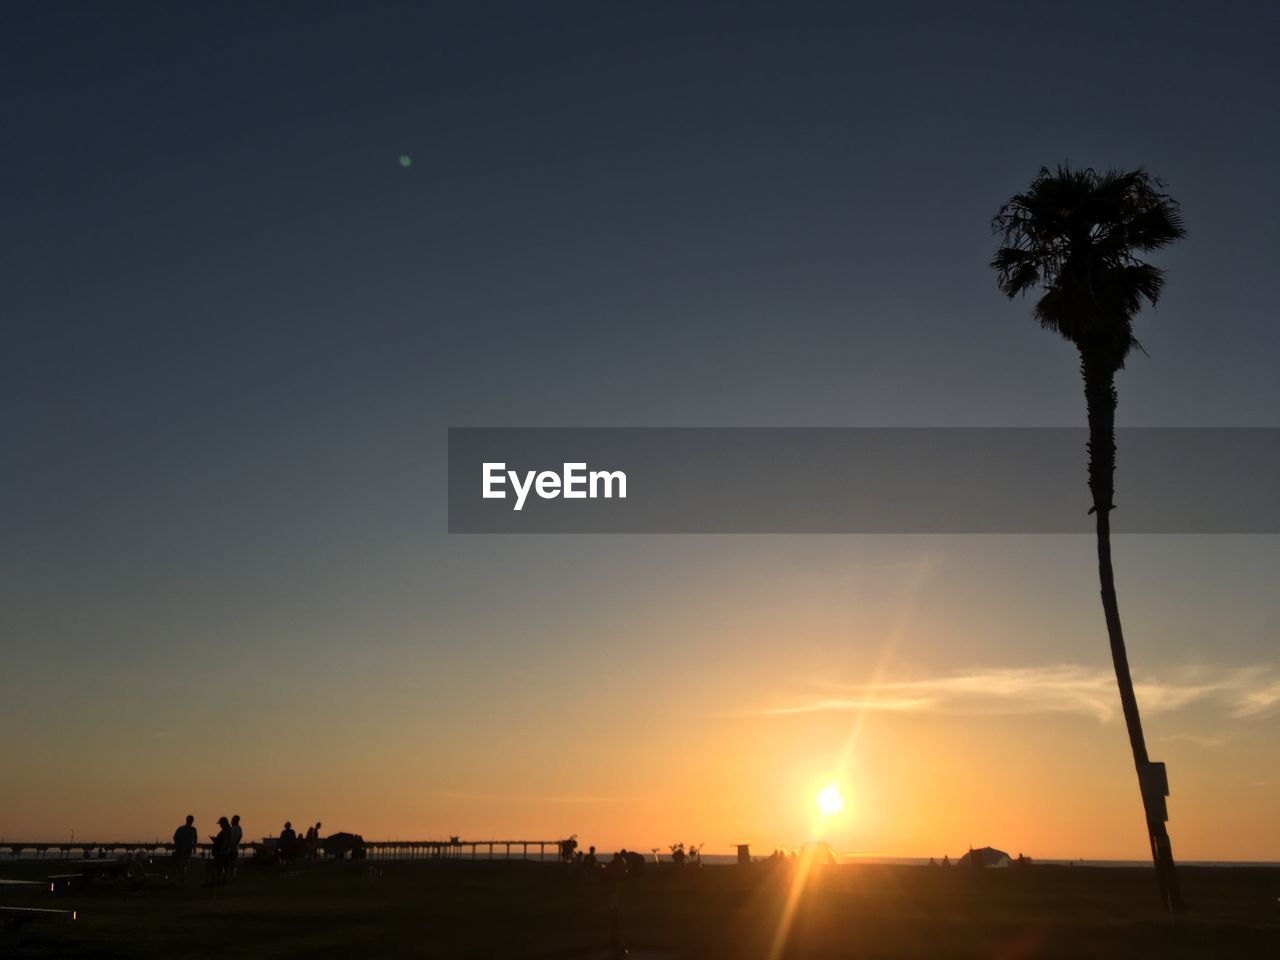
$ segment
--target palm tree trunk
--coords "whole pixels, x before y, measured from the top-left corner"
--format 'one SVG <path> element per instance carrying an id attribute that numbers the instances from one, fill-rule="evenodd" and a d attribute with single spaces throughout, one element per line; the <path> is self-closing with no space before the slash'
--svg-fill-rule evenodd
<path id="1" fill-rule="evenodd" d="M 1109 513 L 1114 507 L 1115 436 L 1114 425 L 1117 396 L 1114 380 L 1114 367 L 1104 359 L 1082 351 L 1082 366 L 1089 423 L 1089 483 L 1096 515 L 1096 534 L 1101 598 L 1118 688 L 1142 795 L 1153 859 L 1162 900 L 1172 916 L 1186 912 L 1180 890 L 1162 803 L 1155 800 L 1143 786 L 1143 772 L 1150 763 L 1129 667 L 1120 618 L 1111 553 Z"/>

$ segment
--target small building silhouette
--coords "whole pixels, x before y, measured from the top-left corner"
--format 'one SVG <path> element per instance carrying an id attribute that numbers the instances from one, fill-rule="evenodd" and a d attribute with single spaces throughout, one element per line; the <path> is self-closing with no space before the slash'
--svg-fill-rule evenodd
<path id="1" fill-rule="evenodd" d="M 348 832 L 338 832 L 323 839 L 322 843 L 325 856 L 331 859 L 343 860 L 347 859 L 356 860 L 364 859 L 367 854 L 364 838 L 360 835 L 356 835 Z"/>
<path id="2" fill-rule="evenodd" d="M 957 861 L 958 865 L 964 866 L 1002 868 L 1010 866 L 1011 858 L 1009 853 L 987 846 L 976 849 L 971 848 L 966 854 Z"/>

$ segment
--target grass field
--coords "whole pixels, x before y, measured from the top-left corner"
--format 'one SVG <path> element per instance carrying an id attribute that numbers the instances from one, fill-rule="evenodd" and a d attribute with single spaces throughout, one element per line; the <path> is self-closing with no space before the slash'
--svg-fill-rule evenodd
<path id="1" fill-rule="evenodd" d="M 1156 957 L 1280 957 L 1280 868 L 1184 868 L 1181 873 L 1192 916 L 1174 926 L 1162 919 L 1150 870 L 1045 866 L 1000 870 L 863 865 L 814 867 L 799 895 L 786 938 L 779 943 L 778 929 L 797 877 L 797 866 L 756 864 L 750 867 L 652 868 L 617 884 L 621 935 L 633 958 L 896 957 L 907 958 Z M 298 867 L 244 865 L 232 886 L 203 888 L 199 862 L 184 886 L 101 886 L 56 895 L 0 893 L 4 904 L 75 908 L 80 917 L 71 924 L 33 924 L 0 934 L 0 955 L 73 958 L 608 957 L 612 885 L 573 868 L 533 863 L 410 862 L 406 863 L 308 863 Z M 0 873 L 11 878 L 65 872 L 53 861 L 6 864 Z"/>

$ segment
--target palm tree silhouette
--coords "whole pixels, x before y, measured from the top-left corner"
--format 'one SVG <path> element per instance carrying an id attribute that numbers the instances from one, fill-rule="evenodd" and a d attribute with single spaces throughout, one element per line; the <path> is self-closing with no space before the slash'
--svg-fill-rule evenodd
<path id="1" fill-rule="evenodd" d="M 1112 567 L 1109 514 L 1114 508 L 1116 374 L 1133 348 L 1142 349 L 1134 334 L 1134 318 L 1145 302 L 1155 305 L 1163 287 L 1163 272 L 1135 255 L 1163 247 L 1185 236 L 1178 204 L 1145 169 L 1100 173 L 1090 168 L 1076 171 L 1064 165 L 1053 171 L 1043 167 L 1029 187 L 1002 205 L 991 225 L 1001 244 L 991 263 L 1000 289 L 1011 298 L 1035 289 L 1040 294 L 1033 311 L 1042 328 L 1059 334 L 1079 350 L 1089 429 L 1089 483 L 1096 520 L 1097 551 L 1102 603 L 1121 702 L 1137 771 L 1160 892 L 1166 908 L 1175 915 L 1185 912 L 1166 826 L 1164 766 L 1149 761 L 1125 649 Z"/>

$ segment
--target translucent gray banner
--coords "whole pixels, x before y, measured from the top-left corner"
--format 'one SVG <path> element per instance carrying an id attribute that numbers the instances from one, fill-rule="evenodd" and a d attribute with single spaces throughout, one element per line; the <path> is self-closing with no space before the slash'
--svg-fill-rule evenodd
<path id="1" fill-rule="evenodd" d="M 453 428 L 449 430 L 449 529 L 451 533 L 1085 533 L 1093 529 L 1087 480 L 1087 430 L 1064 428 Z M 1118 461 L 1113 529 L 1122 533 L 1280 533 L 1280 428 L 1130 428 L 1117 431 Z"/>

